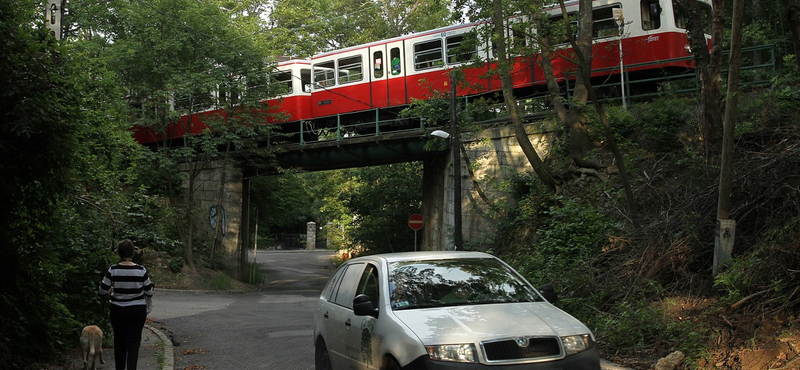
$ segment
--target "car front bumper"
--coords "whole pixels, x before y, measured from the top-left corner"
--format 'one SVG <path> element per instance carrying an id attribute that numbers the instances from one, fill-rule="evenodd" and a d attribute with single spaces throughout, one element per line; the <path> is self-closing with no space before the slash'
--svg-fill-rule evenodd
<path id="1" fill-rule="evenodd" d="M 431 360 L 427 355 L 418 358 L 401 369 L 406 370 L 600 370 L 600 361 L 597 347 L 595 347 L 574 355 L 566 356 L 565 358 L 558 360 L 534 363 L 516 364 L 500 364 L 492 365 L 477 363 L 463 363 Z"/>

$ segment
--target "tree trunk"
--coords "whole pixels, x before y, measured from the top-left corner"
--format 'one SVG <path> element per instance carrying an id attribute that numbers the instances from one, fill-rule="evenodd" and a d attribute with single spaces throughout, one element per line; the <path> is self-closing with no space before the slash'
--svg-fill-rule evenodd
<path id="1" fill-rule="evenodd" d="M 569 132 L 570 156 L 577 163 L 583 163 L 583 158 L 588 151 L 592 149 L 592 142 L 589 136 L 589 126 L 583 110 L 589 98 L 589 92 L 587 86 L 590 82 L 588 74 L 580 73 L 581 68 L 591 71 L 591 58 L 579 59 L 575 60 L 578 73 L 576 77 L 574 94 L 570 102 L 569 119 Z M 584 56 L 591 55 L 592 41 L 592 1 L 579 1 L 578 21 L 582 26 L 578 28 L 578 34 L 573 47 Z M 563 17 L 568 20 L 567 14 L 564 10 Z M 568 28 L 568 36 L 573 34 Z"/>
<path id="2" fill-rule="evenodd" d="M 731 180 L 733 169 L 733 156 L 734 134 L 736 122 L 736 108 L 741 60 L 742 26 L 742 18 L 744 11 L 744 0 L 734 0 L 733 9 L 729 65 L 723 133 L 717 216 L 717 227 L 715 239 L 715 245 L 713 267 L 713 272 L 715 276 L 719 268 L 731 261 L 731 253 L 734 245 L 735 221 L 730 220 L 730 204 Z"/>
<path id="3" fill-rule="evenodd" d="M 188 183 L 184 200 L 184 222 L 186 222 L 186 229 L 181 233 L 183 237 L 183 247 L 185 263 L 190 272 L 195 273 L 197 270 L 194 262 L 193 253 L 194 219 L 192 210 L 194 198 L 194 181 L 196 177 L 196 171 L 191 168 L 191 164 L 189 164 L 188 173 L 189 171 Z M 193 114 L 191 107 L 187 117 L 186 132 L 191 132 L 191 125 Z M 184 135 L 184 145 L 188 146 L 188 138 Z M 189 106 L 193 107 L 193 97 L 190 97 Z M 182 229 L 179 224 L 177 230 Z"/>
<path id="4" fill-rule="evenodd" d="M 498 54 L 498 64 L 501 68 L 500 77 L 504 100 L 511 120 L 514 128 L 515 136 L 523 152 L 529 161 L 534 171 L 542 182 L 553 192 L 557 192 L 559 184 L 546 168 L 543 162 L 533 146 L 523 125 L 518 113 L 516 100 L 513 93 L 513 87 L 508 69 L 507 61 L 506 42 L 504 36 L 504 23 L 505 19 L 503 13 L 501 0 L 493 0 L 493 16 L 494 28 Z"/>
<path id="5" fill-rule="evenodd" d="M 574 50 L 576 55 L 579 74 L 583 76 L 585 86 L 592 103 L 600 118 L 603 125 L 606 142 L 613 154 L 619 170 L 620 176 L 626 196 L 626 200 L 631 219 L 635 226 L 637 226 L 635 199 L 633 195 L 629 176 L 625 164 L 624 158 L 618 147 L 602 104 L 597 97 L 596 93 L 591 84 L 590 78 L 591 70 L 591 53 L 587 54 L 585 50 L 591 51 L 591 48 L 580 44 L 571 37 L 570 42 Z M 592 19 L 590 15 L 588 18 L 581 16 L 581 21 L 586 22 L 578 28 L 591 29 Z M 591 13 L 591 0 L 580 0 L 581 11 L 586 11 L 582 8 L 588 3 L 589 11 L 587 12 Z M 568 35 L 572 35 L 571 28 L 567 18 L 565 18 L 565 23 Z M 559 0 L 562 12 L 566 15 L 566 8 L 564 0 Z M 590 45 L 592 36 L 591 32 L 587 34 L 581 34 L 582 37 L 587 37 Z"/>
<path id="6" fill-rule="evenodd" d="M 222 216 L 224 191 L 225 187 L 227 167 L 227 162 L 223 159 L 223 165 L 221 171 L 218 194 L 216 205 L 217 209 L 217 220 L 212 241 L 212 246 L 209 255 L 209 265 L 212 265 L 215 251 L 220 239 L 222 225 L 225 220 Z M 230 140 L 228 140 L 226 154 L 230 153 Z"/>
<path id="7" fill-rule="evenodd" d="M 800 70 L 800 0 L 781 0 L 784 6 L 789 27 L 790 27 L 792 43 L 798 70 Z"/>
<path id="8" fill-rule="evenodd" d="M 744 0 L 734 0 L 734 7 L 731 36 L 731 49 L 729 60 L 728 80 L 725 107 L 721 161 L 717 219 L 728 219 L 730 208 L 731 176 L 732 177 L 734 133 L 736 122 L 736 111 L 741 59 L 742 27 L 741 19 L 743 14 Z"/>
<path id="9" fill-rule="evenodd" d="M 696 72 L 701 86 L 700 107 L 700 132 L 707 158 L 711 158 L 716 153 L 721 141 L 722 131 L 721 110 L 721 74 L 722 46 L 724 26 L 724 0 L 712 0 L 713 11 L 711 47 L 709 51 L 698 6 L 695 1 L 678 0 L 677 3 L 687 11 L 690 15 L 687 20 L 687 26 L 689 33 L 689 40 L 694 57 Z"/>

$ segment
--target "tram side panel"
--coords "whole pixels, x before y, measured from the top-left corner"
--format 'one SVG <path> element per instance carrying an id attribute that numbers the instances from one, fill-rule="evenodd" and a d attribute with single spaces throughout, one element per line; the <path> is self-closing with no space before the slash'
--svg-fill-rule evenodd
<path id="1" fill-rule="evenodd" d="M 351 112 L 365 111 L 373 108 L 371 101 L 369 81 L 369 76 L 365 71 L 365 65 L 368 60 L 368 48 L 364 47 L 345 51 L 328 54 L 318 58 L 314 58 L 312 66 L 312 88 L 311 115 L 316 118 Z"/>

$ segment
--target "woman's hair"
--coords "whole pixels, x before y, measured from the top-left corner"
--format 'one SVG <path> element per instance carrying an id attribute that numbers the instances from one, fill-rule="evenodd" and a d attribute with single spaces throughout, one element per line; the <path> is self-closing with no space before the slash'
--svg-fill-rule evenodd
<path id="1" fill-rule="evenodd" d="M 132 258 L 134 253 L 134 246 L 133 242 L 129 239 L 124 239 L 119 241 L 117 245 L 118 253 L 120 258 Z"/>

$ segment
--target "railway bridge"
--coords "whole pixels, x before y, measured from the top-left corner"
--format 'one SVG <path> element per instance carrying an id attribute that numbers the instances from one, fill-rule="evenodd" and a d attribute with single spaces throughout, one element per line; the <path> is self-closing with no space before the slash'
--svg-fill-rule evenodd
<path id="1" fill-rule="evenodd" d="M 521 172 L 531 168 L 518 144 L 511 127 L 506 124 L 495 123 L 476 133 L 461 133 L 458 147 L 462 148 L 460 164 L 460 192 L 454 192 L 454 170 L 451 140 L 435 136 L 430 132 L 444 129 L 435 127 L 416 127 L 384 133 L 286 145 L 276 158 L 280 168 L 294 168 L 307 171 L 317 171 L 419 161 L 423 163 L 422 212 L 425 222 L 420 238 L 420 248 L 426 250 L 454 249 L 453 234 L 455 219 L 455 201 L 462 203 L 463 242 L 479 243 L 492 226 L 484 214 L 489 206 L 480 200 L 478 189 L 484 196 L 505 197 L 503 192 L 483 182 L 477 186 L 473 179 L 507 179 L 509 171 Z M 204 184 L 195 195 L 197 205 L 209 211 L 201 216 L 211 218 L 198 223 L 208 225 L 211 235 L 217 222 L 223 222 L 222 244 L 231 255 L 241 246 L 252 246 L 250 222 L 246 222 L 250 204 L 250 180 L 255 177 L 275 175 L 276 171 L 253 162 L 252 158 L 235 158 L 227 163 L 218 162 L 203 172 L 196 181 Z M 531 141 L 540 153 L 547 154 L 556 129 L 543 121 L 530 117 L 526 127 Z M 217 209 L 219 196 L 223 193 L 222 210 Z M 224 192 L 218 191 L 221 178 L 224 183 Z M 459 200 L 454 199 L 460 193 Z"/>
<path id="2" fill-rule="evenodd" d="M 504 119 L 488 122 L 480 132 L 460 135 L 459 146 L 463 153 L 459 162 L 461 181 L 455 181 L 450 141 L 429 135 L 440 127 L 429 127 L 416 120 L 398 117 L 394 111 L 395 119 L 384 119 L 388 112 L 376 110 L 366 115 L 376 117 L 374 122 L 350 119 L 347 115 L 335 116 L 327 121 L 334 123 L 325 128 L 325 134 L 320 130 L 311 130 L 303 121 L 288 124 L 280 129 L 294 139 L 288 144 L 283 144 L 281 152 L 276 156 L 279 167 L 315 171 L 419 161 L 423 162 L 423 214 L 426 226 L 422 229 L 421 248 L 428 250 L 453 249 L 454 208 L 458 201 L 462 206 L 463 242 L 480 243 L 491 227 L 490 220 L 483 216 L 486 204 L 480 199 L 484 196 L 495 199 L 505 197 L 502 191 L 474 179 L 506 179 L 509 171 L 519 172 L 531 169 L 518 144 L 511 128 Z M 241 246 L 250 246 L 250 222 L 243 222 L 249 213 L 249 192 L 250 178 L 275 174 L 265 166 L 253 165 L 252 160 L 233 157 L 235 172 L 228 175 L 231 166 L 226 164 L 207 170 L 198 181 L 206 183 L 198 195 L 198 206 L 208 209 L 209 221 L 203 222 L 213 228 L 219 222 L 224 222 L 222 243 L 227 251 L 233 253 Z M 774 49 L 771 45 L 749 48 L 743 51 L 770 55 L 764 60 L 754 57 L 751 64 L 742 69 L 755 77 L 742 85 L 760 86 L 769 81 L 764 75 L 774 75 L 775 67 Z M 534 111 L 527 116 L 526 127 L 531 141 L 542 156 L 547 157 L 556 129 L 542 121 L 543 115 Z M 693 74 L 624 82 L 624 87 L 616 87 L 624 91 L 636 91 L 635 84 L 654 85 L 682 78 L 690 83 L 694 78 Z M 681 94 L 698 94 L 697 85 L 672 91 Z M 622 97 L 629 100 L 653 97 L 652 89 L 646 89 L 648 94 Z M 223 193 L 222 209 L 217 209 L 218 200 Z M 220 178 L 224 184 L 224 192 L 219 191 Z M 459 193 L 453 190 L 456 183 L 461 184 Z M 461 198 L 455 200 L 455 194 L 461 194 Z"/>

